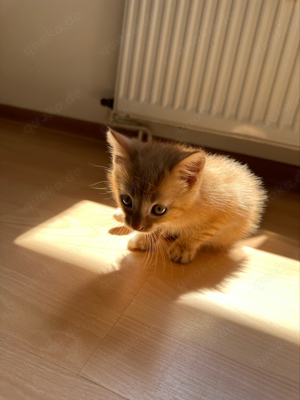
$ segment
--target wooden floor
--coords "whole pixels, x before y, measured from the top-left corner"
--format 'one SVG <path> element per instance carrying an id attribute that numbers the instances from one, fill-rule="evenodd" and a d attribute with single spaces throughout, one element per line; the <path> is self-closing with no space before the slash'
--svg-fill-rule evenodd
<path id="1" fill-rule="evenodd" d="M 182 267 L 168 261 L 164 247 L 153 253 L 130 252 L 125 248 L 130 235 L 120 235 L 119 225 L 112 217 L 113 210 L 110 195 L 105 189 L 93 190 L 91 185 L 100 181 L 95 187 L 105 188 L 105 169 L 94 165 L 108 166 L 109 160 L 102 142 L 39 128 L 27 134 L 24 125 L 1 120 L 1 183 L 0 348 L 0 399 L 134 399 L 277 400 L 299 399 L 299 201 L 296 194 L 270 187 L 270 199 L 261 230 L 253 237 L 241 242 L 228 254 L 216 253 L 200 253 L 190 265 Z"/>

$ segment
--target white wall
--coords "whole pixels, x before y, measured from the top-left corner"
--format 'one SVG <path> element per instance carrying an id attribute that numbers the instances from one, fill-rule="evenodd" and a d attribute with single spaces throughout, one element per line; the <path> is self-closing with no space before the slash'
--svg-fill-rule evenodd
<path id="1" fill-rule="evenodd" d="M 44 112 L 51 111 L 60 115 L 95 122 L 106 123 L 108 115 L 108 109 L 101 107 L 98 100 L 103 97 L 113 97 L 119 49 L 118 41 L 122 28 L 122 22 L 125 0 L 0 0 L 1 11 L 0 16 L 0 103 Z"/>

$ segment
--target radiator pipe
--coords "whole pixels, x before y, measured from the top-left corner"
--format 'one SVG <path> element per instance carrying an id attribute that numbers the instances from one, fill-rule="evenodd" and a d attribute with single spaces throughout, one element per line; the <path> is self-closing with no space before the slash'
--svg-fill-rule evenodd
<path id="1" fill-rule="evenodd" d="M 108 99 L 102 98 L 100 101 L 101 105 L 109 108 L 113 109 L 114 101 L 113 97 L 112 99 Z"/>

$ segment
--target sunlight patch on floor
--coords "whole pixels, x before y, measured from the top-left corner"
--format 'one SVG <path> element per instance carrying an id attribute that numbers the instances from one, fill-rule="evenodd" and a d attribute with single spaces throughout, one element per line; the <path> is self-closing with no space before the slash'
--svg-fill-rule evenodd
<path id="1" fill-rule="evenodd" d="M 65 260 L 81 267 L 93 269 L 94 263 L 99 264 L 99 260 L 106 263 L 110 263 L 115 261 L 117 257 L 127 250 L 127 241 L 126 237 L 120 236 L 113 236 L 107 233 L 110 229 L 121 224 L 113 219 L 114 208 L 93 202 L 89 201 L 81 201 L 70 208 L 41 224 L 23 234 L 15 239 L 15 244 L 51 257 Z"/>
<path id="2" fill-rule="evenodd" d="M 288 339 L 293 342 L 299 344 L 299 264 L 296 260 L 244 246 L 239 250 L 248 256 L 240 261 L 240 266 L 233 276 L 224 279 L 219 290 L 204 289 L 197 293 L 182 295 L 178 301 L 188 304 L 214 315 L 274 335 L 284 339 Z"/>
<path id="3" fill-rule="evenodd" d="M 176 302 L 198 308 L 211 314 L 272 334 L 276 331 L 276 335 L 294 342 L 298 342 L 299 314 L 299 286 L 299 270 L 298 261 L 259 249 L 270 239 L 267 234 L 261 234 L 240 242 L 227 254 L 205 254 L 200 252 L 192 263 L 183 267 L 166 261 L 166 255 L 158 252 L 147 258 L 147 253 L 135 252 L 132 259 L 143 269 L 146 260 L 151 260 L 154 275 L 159 276 L 163 284 L 174 288 L 178 293 Z M 114 208 L 89 201 L 81 201 L 72 207 L 21 235 L 15 240 L 15 244 L 50 257 L 63 260 L 85 269 L 106 274 L 117 269 L 122 269 L 122 258 L 130 253 L 127 249 L 128 235 L 121 236 L 116 228 L 123 225 L 113 219 Z"/>

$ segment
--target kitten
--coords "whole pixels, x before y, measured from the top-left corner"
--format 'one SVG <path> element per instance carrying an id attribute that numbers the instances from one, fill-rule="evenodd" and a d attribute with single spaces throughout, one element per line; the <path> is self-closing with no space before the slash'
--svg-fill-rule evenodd
<path id="1" fill-rule="evenodd" d="M 219 248 L 226 248 L 241 238 L 254 232 L 258 227 L 266 198 L 260 179 L 250 172 L 246 166 L 224 156 L 207 154 L 202 150 L 181 144 L 154 142 L 143 143 L 136 139 L 130 139 L 112 130 L 108 130 L 107 137 L 113 160 L 113 164 L 108 176 L 115 199 L 119 207 L 114 217 L 138 233 L 128 242 L 128 249 L 147 250 L 156 242 L 160 235 L 165 238 L 175 238 L 169 250 L 170 259 L 175 262 L 185 264 L 191 262 L 201 246 L 211 246 Z"/>

